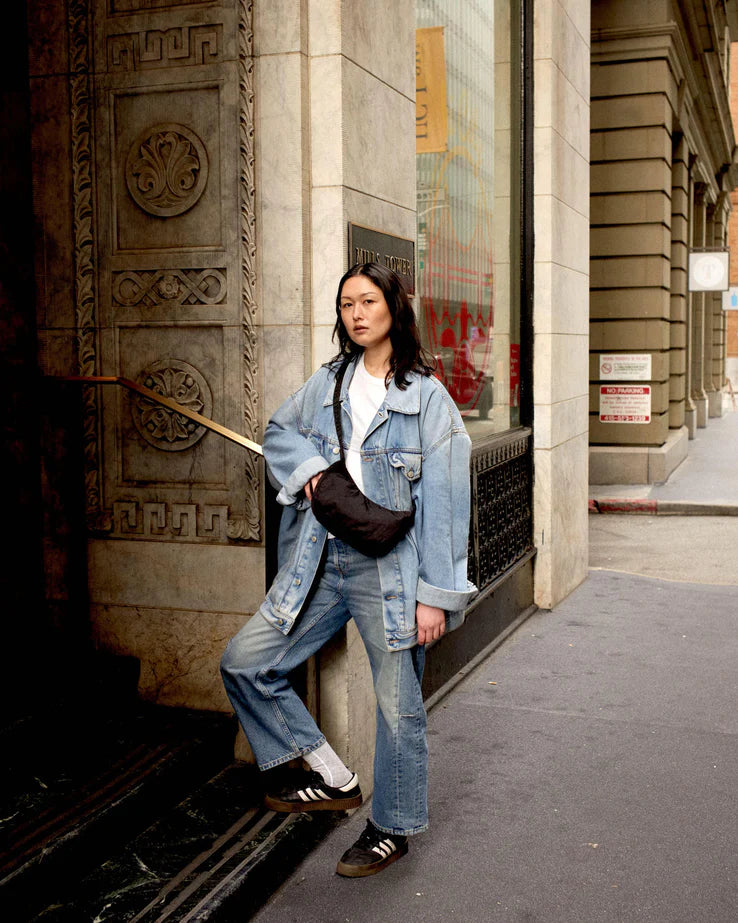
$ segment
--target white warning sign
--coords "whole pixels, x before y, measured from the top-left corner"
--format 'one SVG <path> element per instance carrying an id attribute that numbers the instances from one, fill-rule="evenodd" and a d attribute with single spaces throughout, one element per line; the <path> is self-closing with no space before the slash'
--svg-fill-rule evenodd
<path id="1" fill-rule="evenodd" d="M 651 386 L 611 386 L 601 385 L 600 390 L 600 400 L 599 421 L 606 423 L 645 424 L 651 423 Z"/>
<path id="2" fill-rule="evenodd" d="M 618 380 L 622 381 L 637 380 L 650 380 L 652 372 L 651 354 L 602 354 L 600 358 L 600 380 Z"/>

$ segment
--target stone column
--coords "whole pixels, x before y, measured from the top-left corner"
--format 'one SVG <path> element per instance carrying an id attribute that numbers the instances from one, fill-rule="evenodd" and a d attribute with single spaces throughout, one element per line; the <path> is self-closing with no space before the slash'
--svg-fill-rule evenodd
<path id="1" fill-rule="evenodd" d="M 672 188 L 685 181 L 684 170 L 672 169 L 673 100 L 677 89 L 670 53 L 671 36 L 668 29 L 652 37 L 649 59 L 645 59 L 637 38 L 623 37 L 618 27 L 611 33 L 601 32 L 602 40 L 593 46 L 591 162 L 590 420 L 590 475 L 592 483 L 646 483 L 666 476 L 670 422 L 679 418 L 671 413 L 671 262 L 674 251 L 679 255 L 680 240 L 672 235 L 684 233 L 684 219 L 677 214 L 677 232 L 672 232 Z M 651 410 L 648 422 L 601 420 L 600 387 L 607 386 L 650 386 Z M 613 380 L 600 364 L 601 355 L 651 354 L 651 381 Z M 598 11 L 598 25 L 619 26 L 620 6 L 611 4 Z"/>
<path id="2" fill-rule="evenodd" d="M 725 380 L 725 318 L 722 306 L 722 292 L 711 293 L 708 309 L 708 338 L 709 352 L 707 374 L 708 413 L 709 417 L 721 417 L 723 413 L 723 387 Z M 721 248 L 727 246 L 728 239 L 727 232 L 730 208 L 730 196 L 726 193 L 721 193 L 712 214 L 712 232 L 713 246 Z"/>
<path id="3" fill-rule="evenodd" d="M 34 81 L 37 223 L 41 230 L 36 288 L 47 293 L 39 312 L 39 365 L 49 374 L 132 378 L 247 436 L 260 438 L 258 309 L 256 305 L 252 23 L 248 0 L 206 5 L 142 0 L 56 0 L 34 6 L 33 55 L 50 79 Z M 208 709 L 228 709 L 217 670 L 224 644 L 260 602 L 264 589 L 262 474 L 259 460 L 200 426 L 111 385 L 84 389 L 83 431 L 78 445 L 88 527 L 87 562 L 91 633 L 97 647 L 140 660 L 139 694 L 161 704 Z"/>
<path id="4" fill-rule="evenodd" d="M 685 139 L 680 135 L 674 139 L 672 161 L 671 220 L 671 276 L 669 350 L 669 429 L 677 429 L 684 425 L 686 409 L 686 354 L 687 342 L 688 288 L 689 210 L 689 186 L 688 149 Z"/>
<path id="5" fill-rule="evenodd" d="M 331 336 L 335 322 L 336 285 L 348 266 L 348 222 L 415 239 L 415 10 L 411 1 L 369 0 L 360 4 L 327 3 L 322 0 L 277 0 L 255 5 L 256 145 L 258 264 L 264 324 L 264 401 L 265 419 L 310 373 L 337 352 Z M 361 777 L 363 790 L 371 791 L 375 707 L 368 661 L 353 622 L 318 655 L 317 697 L 320 726 L 337 751 Z"/>
<path id="6" fill-rule="evenodd" d="M 691 313 L 692 317 L 691 334 L 691 397 L 695 408 L 697 428 L 706 428 L 708 413 L 708 401 L 704 385 L 706 338 L 706 294 L 702 292 L 691 292 Z M 696 183 L 694 194 L 692 231 L 692 246 L 697 249 L 707 246 L 707 206 L 705 186 Z"/>
<path id="7" fill-rule="evenodd" d="M 590 5 L 542 0 L 535 10 L 535 137 L 534 201 L 536 244 L 535 258 L 534 359 L 534 533 L 537 552 L 535 571 L 535 602 L 544 609 L 555 605 L 587 575 L 587 402 L 588 318 L 589 148 L 589 67 Z"/>

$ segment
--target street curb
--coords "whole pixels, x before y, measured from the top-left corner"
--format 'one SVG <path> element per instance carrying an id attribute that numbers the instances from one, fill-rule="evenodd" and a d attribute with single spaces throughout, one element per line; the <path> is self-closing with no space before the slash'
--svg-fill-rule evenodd
<path id="1" fill-rule="evenodd" d="M 738 516 L 738 504 L 688 501 L 660 500 L 644 498 L 640 499 L 612 499 L 601 498 L 588 500 L 589 514 L 622 513 L 652 515 L 732 516 Z"/>

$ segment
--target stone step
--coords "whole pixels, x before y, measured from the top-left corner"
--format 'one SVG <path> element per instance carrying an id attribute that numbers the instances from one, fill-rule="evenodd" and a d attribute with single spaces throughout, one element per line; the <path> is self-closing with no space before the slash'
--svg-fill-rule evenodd
<path id="1" fill-rule="evenodd" d="M 0 740 L 4 755 L 0 787 L 0 911 L 4 920 L 26 921 L 50 903 L 62 903 L 86 874 L 93 870 L 231 760 L 235 726 L 229 716 L 137 704 L 109 713 L 97 703 L 72 709 L 67 702 L 64 708 L 49 709 L 49 715 L 26 717 L 3 729 Z"/>
<path id="2" fill-rule="evenodd" d="M 80 921 L 148 923 L 193 923 L 199 921 L 247 920 L 292 871 L 295 865 L 342 817 L 331 813 L 280 815 L 262 808 L 263 791 L 259 773 L 253 766 L 234 762 L 197 789 L 77 884 L 65 899 L 54 902 L 33 918 L 44 923 L 76 923 Z"/>

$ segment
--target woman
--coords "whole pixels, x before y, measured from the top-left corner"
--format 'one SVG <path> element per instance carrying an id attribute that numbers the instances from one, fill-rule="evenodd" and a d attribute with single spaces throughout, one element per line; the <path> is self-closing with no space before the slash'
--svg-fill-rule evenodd
<path id="1" fill-rule="evenodd" d="M 423 357 L 413 311 L 398 275 L 377 263 L 355 265 L 340 281 L 336 300 L 338 356 L 320 369 L 274 414 L 265 431 L 264 454 L 283 510 L 279 542 L 279 572 L 259 611 L 229 644 L 221 665 L 225 687 L 262 771 L 302 756 L 312 771 L 302 787 L 266 797 L 266 805 L 277 811 L 346 810 L 362 802 L 359 780 L 332 749 L 288 681 L 288 673 L 318 650 L 353 617 L 369 656 L 377 702 L 377 719 L 372 816 L 362 836 L 339 860 L 337 873 L 357 878 L 376 873 L 407 852 L 407 837 L 427 828 L 427 747 L 421 681 L 426 645 L 462 622 L 464 610 L 475 590 L 466 577 L 469 515 L 469 440 L 457 409 Z M 402 511 L 415 507 L 414 527 L 388 554 L 379 558 L 368 558 L 328 533 L 311 512 L 311 496 L 325 469 L 340 455 L 333 413 L 333 393 L 337 371 L 348 363 L 339 394 L 347 467 L 364 494 L 378 504 Z"/>

